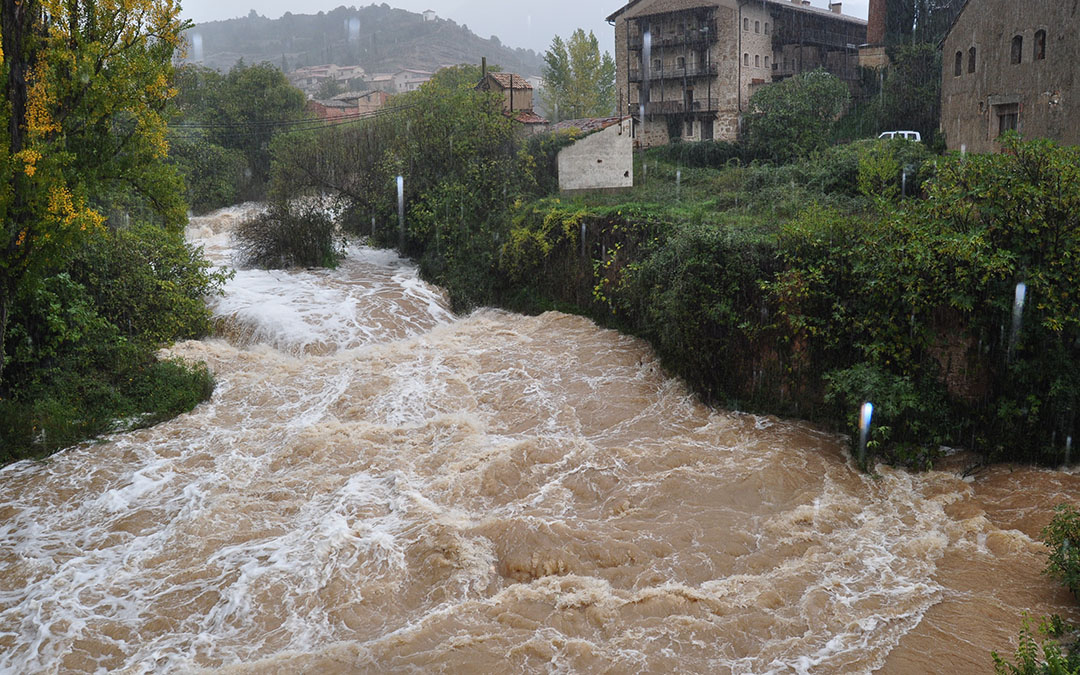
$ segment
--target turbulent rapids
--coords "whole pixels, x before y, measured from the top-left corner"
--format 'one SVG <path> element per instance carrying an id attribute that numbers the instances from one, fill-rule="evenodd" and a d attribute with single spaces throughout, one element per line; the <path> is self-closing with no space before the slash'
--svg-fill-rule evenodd
<path id="1" fill-rule="evenodd" d="M 1069 613 L 1073 601 L 1038 574 L 1044 563 L 1036 537 L 1055 503 L 1076 497 L 1080 478 L 1070 473 L 999 467 L 965 479 L 952 467 L 919 476 L 882 468 L 878 480 L 855 471 L 839 438 L 803 424 L 707 409 L 663 373 L 646 345 L 562 313 L 528 317 L 488 309 L 455 318 L 441 295 L 392 253 L 356 247 L 337 271 L 239 272 L 215 306 L 220 338 L 175 345 L 171 354 L 208 362 L 219 383 L 212 400 L 174 421 L 62 452 L 46 463 L 19 462 L 0 471 L 0 672 L 90 671 L 365 672 L 393 671 L 746 673 L 987 672 L 990 649 L 1011 652 L 1022 614 Z M 193 220 L 188 233 L 222 266 L 231 260 L 229 235 L 240 208 Z"/>

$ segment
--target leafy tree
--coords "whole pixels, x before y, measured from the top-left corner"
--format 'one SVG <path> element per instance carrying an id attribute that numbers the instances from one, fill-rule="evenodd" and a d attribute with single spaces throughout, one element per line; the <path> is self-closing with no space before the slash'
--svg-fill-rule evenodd
<path id="1" fill-rule="evenodd" d="M 194 210 L 200 212 L 233 203 L 238 200 L 262 198 L 265 194 L 270 172 L 270 145 L 274 136 L 303 124 L 305 99 L 303 93 L 290 85 L 284 75 L 268 64 L 248 66 L 240 62 L 226 76 L 204 67 L 189 65 L 177 69 L 175 79 L 178 94 L 170 106 L 170 117 L 174 125 L 172 162 L 177 165 L 187 181 L 188 197 Z"/>
<path id="2" fill-rule="evenodd" d="M 825 146 L 834 122 L 844 110 L 850 98 L 848 87 L 838 78 L 822 69 L 816 69 L 763 87 L 753 94 L 749 102 L 750 113 L 747 117 L 746 140 L 752 152 L 758 156 L 782 162 L 806 155 Z"/>
<path id="3" fill-rule="evenodd" d="M 927 142 L 937 133 L 940 119 L 940 92 L 942 59 L 940 50 L 933 44 L 926 42 L 896 47 L 892 51 L 891 62 L 886 71 L 879 104 L 879 129 L 909 129 L 918 131 Z"/>
<path id="4" fill-rule="evenodd" d="M 331 99 L 335 96 L 344 92 L 345 88 L 343 84 L 337 80 L 332 78 L 328 78 L 319 85 L 315 98 L 321 100 L 327 100 Z"/>
<path id="5" fill-rule="evenodd" d="M 963 0 L 886 0 L 886 42 L 891 45 L 899 44 L 938 43 L 964 4 Z"/>
<path id="6" fill-rule="evenodd" d="M 66 258 L 72 245 L 103 226 L 108 212 L 119 193 L 148 205 L 163 223 L 176 225 L 185 217 L 177 176 L 159 161 L 168 152 L 162 110 L 174 92 L 170 85 L 171 62 L 184 27 L 177 4 L 163 0 L 109 0 L 93 3 L 64 2 L 60 0 L 27 0 L 4 3 L 1 17 L 4 103 L 0 111 L 4 123 L 0 136 L 0 377 L 3 373 L 4 343 L 12 303 L 23 284 L 38 277 L 45 267 Z"/>
<path id="7" fill-rule="evenodd" d="M 605 52 L 601 55 L 596 37 L 591 31 L 587 36 L 582 29 L 577 29 L 565 43 L 559 36 L 554 36 L 551 47 L 544 55 L 545 65 L 542 73 L 545 81 L 543 100 L 549 117 L 556 121 L 570 119 L 612 115 L 615 109 L 615 63 L 609 53 Z"/>

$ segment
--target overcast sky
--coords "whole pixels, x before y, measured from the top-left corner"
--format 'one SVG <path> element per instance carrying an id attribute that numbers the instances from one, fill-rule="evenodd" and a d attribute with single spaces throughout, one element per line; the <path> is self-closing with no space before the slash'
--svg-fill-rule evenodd
<path id="1" fill-rule="evenodd" d="M 543 0 L 539 1 L 489 0 L 386 0 L 390 6 L 415 12 L 433 9 L 441 18 L 447 18 L 466 25 L 476 34 L 485 38 L 495 35 L 507 46 L 531 49 L 541 53 L 550 47 L 552 39 L 556 34 L 566 38 L 578 27 L 595 33 L 602 49 L 613 53 L 614 29 L 603 20 L 626 3 L 618 0 Z M 314 14 L 321 10 L 328 11 L 340 6 L 364 6 L 372 3 L 343 0 L 226 0 L 182 0 L 183 16 L 197 23 L 246 16 L 252 8 L 261 15 L 276 19 L 287 11 L 297 14 Z M 844 13 L 866 19 L 868 0 L 844 0 Z M 829 0 L 811 0 L 814 6 L 826 8 Z"/>

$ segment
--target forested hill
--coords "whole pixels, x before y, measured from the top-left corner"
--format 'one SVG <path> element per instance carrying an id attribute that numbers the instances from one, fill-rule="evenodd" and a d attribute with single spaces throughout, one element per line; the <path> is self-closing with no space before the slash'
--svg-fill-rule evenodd
<path id="1" fill-rule="evenodd" d="M 188 31 L 188 61 L 198 61 L 200 54 L 204 65 L 220 70 L 229 70 L 241 57 L 246 63 L 271 62 L 288 72 L 304 66 L 332 63 L 343 66 L 360 65 L 368 72 L 392 72 L 402 67 L 432 71 L 442 65 L 479 62 L 482 56 L 506 70 L 528 76 L 540 74 L 543 59 L 533 51 L 504 46 L 496 36 L 486 40 L 474 34 L 466 26 L 441 17 L 433 21 L 423 21 L 423 15 L 393 8 L 385 4 L 359 8 L 343 7 L 313 15 L 287 13 L 279 19 L 269 19 L 251 11 L 247 17 L 199 24 Z"/>

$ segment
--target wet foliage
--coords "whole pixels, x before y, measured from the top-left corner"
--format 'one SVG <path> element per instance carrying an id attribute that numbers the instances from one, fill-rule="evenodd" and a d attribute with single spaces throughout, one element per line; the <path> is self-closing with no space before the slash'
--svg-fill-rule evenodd
<path id="1" fill-rule="evenodd" d="M 38 457 L 102 433 L 151 425 L 192 408 L 210 395 L 214 382 L 205 367 L 157 359 L 156 350 L 174 340 L 200 337 L 208 332 L 210 315 L 203 297 L 218 291 L 225 277 L 212 271 L 200 252 L 185 243 L 181 232 L 147 224 L 134 224 L 125 228 L 105 229 L 87 240 L 60 269 L 24 285 L 16 300 L 7 340 L 8 361 L 0 391 L 0 463 L 27 457 Z"/>
<path id="2" fill-rule="evenodd" d="M 297 200 L 290 202 L 273 202 L 267 211 L 252 216 L 239 223 L 235 232 L 241 264 L 265 268 L 320 267 L 335 267 L 344 255 L 344 241 L 333 219 L 324 207 L 315 200 Z"/>
<path id="3" fill-rule="evenodd" d="M 1080 645 L 1077 641 L 1077 629 L 1067 624 L 1056 614 L 1042 621 L 1036 630 L 1032 631 L 1029 619 L 1025 618 L 1019 637 L 1019 644 L 1014 655 L 1015 663 L 995 652 L 991 653 L 997 675 L 1080 675 Z"/>
<path id="4" fill-rule="evenodd" d="M 1049 549 L 1048 561 L 1044 573 L 1068 588 L 1079 601 L 1080 599 L 1080 512 L 1072 504 L 1059 504 L 1055 509 L 1055 514 L 1051 521 L 1042 531 L 1040 537 Z"/>

